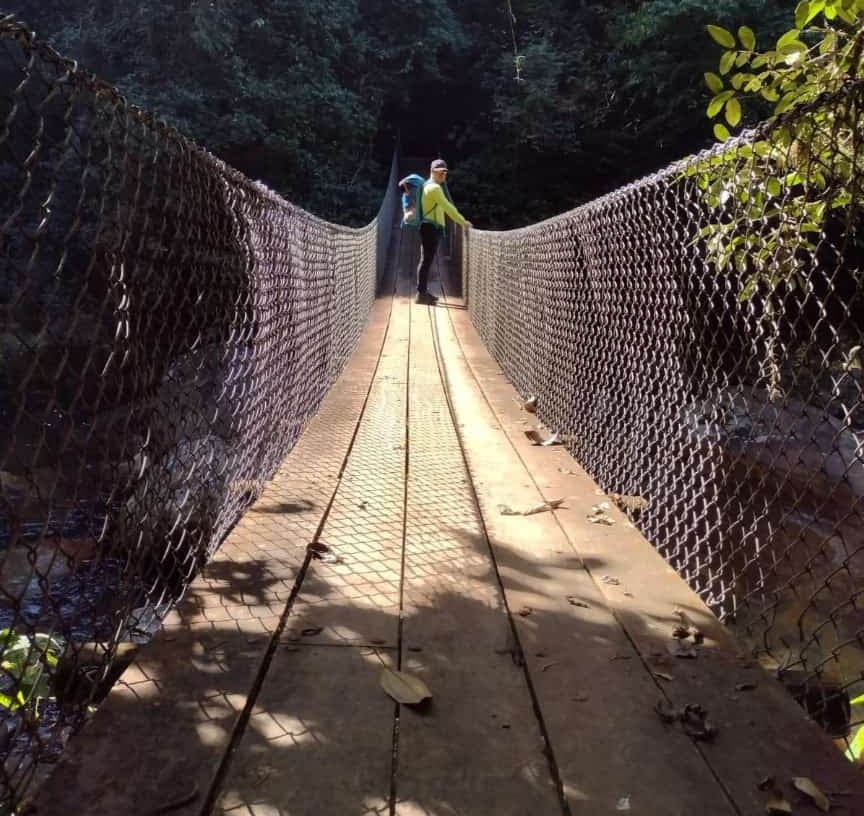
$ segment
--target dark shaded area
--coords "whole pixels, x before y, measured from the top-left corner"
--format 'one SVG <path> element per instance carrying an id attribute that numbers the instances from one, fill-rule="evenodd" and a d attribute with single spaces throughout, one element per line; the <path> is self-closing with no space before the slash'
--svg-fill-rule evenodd
<path id="1" fill-rule="evenodd" d="M 450 184 L 460 206 L 480 228 L 523 225 L 571 208 L 710 143 L 703 72 L 715 69 L 721 50 L 706 36 L 705 25 L 752 26 L 764 44 L 791 25 L 791 8 L 780 0 L 730 0 L 709 4 L 696 0 L 572 4 L 566 0 L 515 0 L 512 24 L 505 4 L 495 0 L 460 3 L 450 0 L 393 5 L 382 0 L 239 2 L 199 3 L 189 0 L 113 2 L 17 0 L 8 6 L 60 50 L 121 89 L 131 101 L 158 114 L 235 167 L 279 191 L 290 200 L 337 223 L 366 224 L 377 212 L 381 184 L 398 134 L 406 156 L 445 156 L 456 170 Z"/>

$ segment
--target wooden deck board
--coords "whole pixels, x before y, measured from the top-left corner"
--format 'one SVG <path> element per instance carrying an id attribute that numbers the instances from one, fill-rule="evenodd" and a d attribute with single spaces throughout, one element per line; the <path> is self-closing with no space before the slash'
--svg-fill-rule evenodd
<path id="1" fill-rule="evenodd" d="M 285 464 L 154 639 L 138 657 L 33 802 L 33 814 L 145 814 L 185 796 L 189 800 L 170 811 L 181 816 L 272 816 L 373 814 L 407 816 L 610 816 L 628 812 L 649 816 L 748 816 L 764 809 L 755 785 L 762 776 L 808 775 L 825 789 L 849 791 L 834 811 L 854 813 L 863 809 L 862 779 L 774 681 L 741 659 L 735 642 L 646 541 L 614 509 L 611 528 L 588 524 L 584 516 L 599 499 L 596 486 L 562 450 L 533 448 L 523 440 L 524 419 L 509 384 L 481 346 L 459 301 L 430 308 L 409 303 L 411 282 L 402 279 L 393 311 L 381 300 L 360 349 Z M 397 707 L 378 685 L 382 664 L 401 667 L 426 679 L 435 697 L 423 710 Z M 714 743 L 696 743 L 653 711 L 658 699 L 675 704 L 701 703 L 719 728 Z M 677 606 L 685 608 L 707 635 L 697 660 L 675 660 L 666 651 Z M 341 563 L 314 562 L 297 585 L 307 546 L 318 529 Z M 499 504 L 521 509 L 558 496 L 568 498 L 563 509 L 525 517 L 501 515 Z M 293 592 L 297 598 L 277 645 L 274 638 Z M 735 693 L 736 684 L 756 677 L 756 689 Z M 260 677 L 268 647 L 275 648 L 266 677 Z M 241 711 L 251 713 L 241 734 Z M 218 767 L 227 772 L 214 788 Z"/>
<path id="2" fill-rule="evenodd" d="M 561 808 L 525 675 L 507 649 L 511 625 L 472 492 L 437 365 L 431 322 L 435 310 L 413 305 L 410 358 L 408 427 L 409 449 L 406 522 L 402 667 L 425 680 L 435 696 L 429 708 L 421 714 L 404 705 L 400 710 L 395 813 L 399 815 L 486 813 L 507 816 L 561 814 Z"/>
<path id="3" fill-rule="evenodd" d="M 565 509 L 553 514 L 573 553 L 583 560 L 593 578 L 594 586 L 646 663 L 655 672 L 675 678 L 671 682 L 658 677 L 658 687 L 652 699 L 662 697 L 678 708 L 695 703 L 703 706 L 719 732 L 715 740 L 699 743 L 699 750 L 731 799 L 743 814 L 763 812 L 766 798 L 757 786 L 766 776 L 774 777 L 790 801 L 806 805 L 807 799 L 792 789 L 792 776 L 811 777 L 823 790 L 845 792 L 833 804 L 838 813 L 864 811 L 864 777 L 854 765 L 845 761 L 827 735 L 810 721 L 779 683 L 747 657 L 741 646 L 695 594 L 613 505 L 609 512 L 615 523 L 608 527 L 587 522 L 591 507 L 604 499 L 593 482 L 563 448 L 543 448 L 529 444 L 523 433 L 537 418 L 521 411 L 512 388 L 483 348 L 466 312 L 455 310 L 450 313 L 473 376 L 482 383 L 485 397 L 502 432 L 533 475 L 540 501 L 565 497 Z M 672 630 L 680 620 L 675 611 L 682 608 L 705 635 L 705 643 L 696 660 L 672 657 L 666 645 L 672 643 Z M 735 689 L 742 684 L 756 686 L 744 692 Z"/>
<path id="4" fill-rule="evenodd" d="M 603 816 L 621 813 L 625 809 L 652 816 L 690 816 L 695 813 L 730 816 L 736 812 L 692 742 L 682 733 L 667 729 L 652 709 L 660 690 L 550 512 L 523 517 L 500 514 L 499 505 L 525 509 L 542 503 L 543 498 L 480 391 L 462 356 L 446 313 L 440 313 L 438 323 L 453 403 L 488 533 L 517 628 L 522 649 L 571 813 Z M 586 606 L 571 605 L 568 597 Z"/>

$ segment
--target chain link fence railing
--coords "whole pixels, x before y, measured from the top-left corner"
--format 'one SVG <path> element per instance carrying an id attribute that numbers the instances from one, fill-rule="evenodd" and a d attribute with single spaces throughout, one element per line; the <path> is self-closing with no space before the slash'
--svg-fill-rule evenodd
<path id="1" fill-rule="evenodd" d="M 864 693 L 864 351 L 864 127 L 860 81 L 808 108 L 548 221 L 512 232 L 472 232 L 463 237 L 463 272 L 470 313 L 483 339 L 524 397 L 537 396 L 539 416 L 550 430 L 560 433 L 574 456 L 717 614 L 734 626 L 809 712 L 855 759 L 864 747 L 864 706 L 855 701 Z"/>
<path id="2" fill-rule="evenodd" d="M 230 168 L 42 44 L 10 16 L 0 20 L 0 420 L 0 783 L 0 814 L 14 811 L 37 771 L 55 760 L 66 739 L 115 680 L 123 645 L 146 640 L 288 452 L 350 355 L 367 321 L 398 209 L 395 161 L 379 216 L 365 228 L 349 229 L 318 219 Z"/>

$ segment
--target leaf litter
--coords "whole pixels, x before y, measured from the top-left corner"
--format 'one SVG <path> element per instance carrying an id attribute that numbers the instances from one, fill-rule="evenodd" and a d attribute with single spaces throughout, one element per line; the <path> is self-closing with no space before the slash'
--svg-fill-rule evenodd
<path id="1" fill-rule="evenodd" d="M 536 446 L 550 446 L 563 444 L 559 434 L 557 432 L 548 437 L 544 438 L 540 432 L 534 429 L 524 431 L 525 435 L 532 444 Z"/>
<path id="2" fill-rule="evenodd" d="M 554 510 L 560 507 L 566 499 L 561 498 L 545 501 L 542 503 L 523 510 L 516 509 L 504 504 L 498 504 L 499 514 L 507 516 L 527 516 Z"/>
<path id="3" fill-rule="evenodd" d="M 307 551 L 311 554 L 312 558 L 327 563 L 335 564 L 342 563 L 342 559 L 325 543 L 316 541 L 307 545 Z"/>
<path id="4" fill-rule="evenodd" d="M 640 511 L 646 509 L 649 505 L 648 500 L 641 496 L 635 495 L 629 495 L 612 492 L 607 494 L 610 499 L 621 509 L 627 511 Z"/>
<path id="5" fill-rule="evenodd" d="M 680 723 L 683 731 L 695 741 L 712 741 L 716 735 L 718 729 L 708 718 L 708 713 L 701 705 L 693 703 L 687 704 L 680 708 L 673 705 L 665 699 L 661 699 L 655 705 L 655 711 L 664 723 L 671 724 Z"/>
<path id="6" fill-rule="evenodd" d="M 599 524 L 610 526 L 614 524 L 614 520 L 606 513 L 610 508 L 609 502 L 602 502 L 591 507 L 591 512 L 586 517 L 590 523 Z"/>
<path id="7" fill-rule="evenodd" d="M 794 787 L 800 792 L 806 795 L 817 808 L 824 812 L 829 812 L 831 805 L 829 799 L 815 784 L 812 780 L 806 777 L 794 777 L 792 781 Z"/>
<path id="8" fill-rule="evenodd" d="M 410 674 L 385 667 L 381 674 L 379 682 L 384 691 L 398 703 L 406 705 L 417 705 L 432 697 L 432 693 L 422 679 Z"/>

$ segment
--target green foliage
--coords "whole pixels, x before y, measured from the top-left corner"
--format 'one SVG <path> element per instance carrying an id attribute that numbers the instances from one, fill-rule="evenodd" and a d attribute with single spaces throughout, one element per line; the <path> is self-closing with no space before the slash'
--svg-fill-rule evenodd
<path id="1" fill-rule="evenodd" d="M 29 636 L 20 634 L 11 629 L 7 628 L 0 631 L 0 653 L 4 675 L 4 682 L 0 683 L 0 705 L 11 711 L 16 711 L 34 704 L 38 698 L 50 696 L 52 671 L 56 668 L 64 648 L 62 640 L 49 634 L 37 633 Z"/>
<path id="2" fill-rule="evenodd" d="M 14 0 L 11 7 L 59 49 L 120 88 L 129 100 L 158 114 L 225 160 L 321 216 L 357 225 L 369 220 L 377 209 L 396 133 L 408 156 L 446 156 L 453 166 L 452 185 L 459 207 L 481 225 L 512 226 L 565 209 L 705 146 L 701 75 L 714 70 L 710 56 L 691 32 L 712 23 L 733 32 L 735 20 L 759 20 L 762 31 L 773 32 L 787 0 L 611 0 L 587 0 L 576 7 L 568 0 L 513 0 L 521 82 L 514 80 L 513 42 L 507 8 L 500 0 L 405 0 L 396 6 L 384 0 L 218 0 Z M 728 74 L 715 74 L 725 91 Z"/>
<path id="3" fill-rule="evenodd" d="M 805 288 L 805 268 L 828 219 L 839 218 L 852 225 L 860 207 L 864 156 L 858 148 L 864 137 L 858 102 L 861 94 L 839 94 L 846 83 L 861 76 L 864 35 L 864 0 L 804 0 L 795 10 L 795 27 L 778 37 L 772 49 L 758 52 L 754 33 L 744 26 L 735 34 L 717 26 L 708 26 L 710 38 L 727 49 L 720 58 L 719 74 L 706 74 L 705 81 L 713 95 L 707 107 L 708 118 L 725 120 L 714 125 L 715 138 L 724 142 L 743 121 L 743 104 L 758 100 L 771 106 L 768 124 L 751 144 L 738 144 L 688 168 L 718 218 L 701 231 L 711 261 L 721 270 L 731 267 L 745 273 L 741 299 L 750 298 L 761 282 L 772 292 L 780 286 Z"/>

